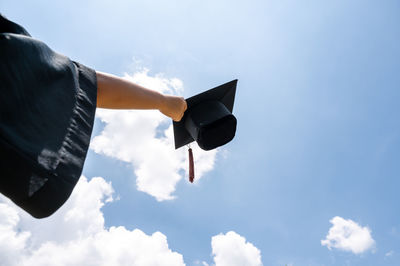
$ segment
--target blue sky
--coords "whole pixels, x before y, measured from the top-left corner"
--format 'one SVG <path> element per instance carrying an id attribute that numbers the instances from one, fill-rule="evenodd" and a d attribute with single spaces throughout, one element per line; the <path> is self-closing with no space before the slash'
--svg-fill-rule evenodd
<path id="1" fill-rule="evenodd" d="M 174 200 L 158 201 L 152 196 L 135 188 L 134 165 L 90 150 L 83 173 L 89 179 L 98 175 L 111 182 L 118 200 L 103 207 L 105 226 L 123 226 L 131 230 L 138 228 L 148 235 L 160 230 L 167 238 L 170 249 L 182 254 L 186 265 L 197 265 L 196 260 L 213 264 L 211 237 L 232 230 L 260 249 L 263 265 L 400 265 L 400 219 L 398 203 L 400 163 L 400 104 L 400 3 L 396 1 L 178 1 L 6 1 L 0 3 L 1 13 L 24 26 L 33 36 L 45 42 L 56 51 L 95 69 L 121 76 L 127 73 L 133 76 L 138 66 L 148 68 L 151 78 L 162 72 L 167 79 L 176 78 L 183 82 L 183 96 L 187 97 L 236 78 L 239 80 L 234 111 L 238 125 L 235 139 L 217 153 L 213 169 L 204 173 L 198 183 L 192 185 L 182 180 L 176 184 Z M 350 219 L 362 227 L 369 227 L 375 245 L 360 254 L 320 245 L 332 225 L 329 221 L 336 216 Z M 101 134 L 106 125 L 97 119 L 93 137 Z"/>

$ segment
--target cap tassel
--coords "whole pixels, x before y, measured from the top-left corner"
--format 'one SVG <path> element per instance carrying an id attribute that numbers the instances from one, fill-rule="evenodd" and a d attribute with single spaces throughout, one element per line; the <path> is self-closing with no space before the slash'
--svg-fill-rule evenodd
<path id="1" fill-rule="evenodd" d="M 189 146 L 188 153 L 189 151 L 189 180 L 192 184 L 194 180 L 194 163 L 192 150 Z"/>

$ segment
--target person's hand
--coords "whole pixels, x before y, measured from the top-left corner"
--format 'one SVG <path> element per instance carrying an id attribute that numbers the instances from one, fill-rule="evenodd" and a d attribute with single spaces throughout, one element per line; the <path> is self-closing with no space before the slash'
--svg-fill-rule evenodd
<path id="1" fill-rule="evenodd" d="M 160 108 L 160 112 L 176 121 L 177 122 L 181 120 L 187 108 L 187 104 L 183 97 L 174 96 L 168 95 L 164 95 L 164 98 L 162 104 Z"/>

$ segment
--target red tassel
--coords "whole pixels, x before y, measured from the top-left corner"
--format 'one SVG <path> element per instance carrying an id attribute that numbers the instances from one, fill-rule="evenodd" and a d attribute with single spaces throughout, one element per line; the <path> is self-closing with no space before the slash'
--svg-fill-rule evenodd
<path id="1" fill-rule="evenodd" d="M 189 176 L 189 180 L 192 184 L 194 180 L 194 163 L 192 150 L 193 149 L 189 148 Z"/>

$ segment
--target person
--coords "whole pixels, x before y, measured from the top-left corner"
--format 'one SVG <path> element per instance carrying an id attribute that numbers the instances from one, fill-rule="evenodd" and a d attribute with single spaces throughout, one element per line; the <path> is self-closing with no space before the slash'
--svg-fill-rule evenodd
<path id="1" fill-rule="evenodd" d="M 120 77 L 94 70 L 53 51 L 44 43 L 34 38 L 21 26 L 9 20 L 0 14 L 0 179 L 0 192 L 34 217 L 41 218 L 50 216 L 66 202 L 80 177 L 86 156 L 93 127 L 96 108 L 125 109 L 157 109 L 163 114 L 177 121 L 181 119 L 187 107 L 186 101 L 182 97 L 164 94 L 140 86 Z"/>

